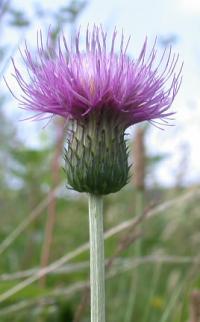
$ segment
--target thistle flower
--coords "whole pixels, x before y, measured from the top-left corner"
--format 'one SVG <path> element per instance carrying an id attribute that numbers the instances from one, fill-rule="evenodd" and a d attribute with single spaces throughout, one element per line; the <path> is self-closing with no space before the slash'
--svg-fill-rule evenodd
<path id="1" fill-rule="evenodd" d="M 89 208 L 90 246 L 90 266 L 91 322 L 105 322 L 105 295 L 104 258 L 103 213 L 103 195 L 120 190 L 127 182 L 129 174 L 128 156 L 125 138 L 125 131 L 129 126 L 146 120 L 151 122 L 158 118 L 162 120 L 173 114 L 169 109 L 178 91 L 181 81 L 180 77 L 181 69 L 176 75 L 175 70 L 178 60 L 178 56 L 172 54 L 170 49 L 168 55 L 165 50 L 162 58 L 156 63 L 156 50 L 154 45 L 149 55 L 147 55 L 147 39 L 145 41 L 138 59 L 132 59 L 126 54 L 128 43 L 124 42 L 123 35 L 119 51 L 115 51 L 115 46 L 117 34 L 114 30 L 110 48 L 108 48 L 107 36 L 102 29 L 95 26 L 91 33 L 87 29 L 85 50 L 80 50 L 79 32 L 69 48 L 64 37 L 62 44 L 59 40 L 58 50 L 50 48 L 48 41 L 44 47 L 42 37 L 38 37 L 38 54 L 33 58 L 26 45 L 24 58 L 29 76 L 28 82 L 14 64 L 15 76 L 24 94 L 19 98 L 21 107 L 35 113 L 35 119 L 46 118 L 46 114 L 62 116 L 69 121 L 68 142 L 65 153 L 67 181 L 70 186 L 79 192 L 88 192 Z"/>
<path id="2" fill-rule="evenodd" d="M 108 48 L 107 34 L 99 27 L 94 26 L 92 32 L 87 29 L 85 51 L 80 49 L 79 32 L 69 48 L 65 37 L 60 42 L 57 50 L 50 48 L 48 43 L 44 46 L 42 36 L 38 37 L 38 51 L 36 57 L 32 56 L 26 45 L 24 58 L 29 75 L 28 82 L 14 65 L 16 78 L 24 93 L 19 100 L 21 107 L 35 113 L 35 119 L 41 119 L 48 114 L 61 116 L 70 121 L 70 130 L 68 134 L 68 143 L 65 154 L 66 164 L 66 172 L 69 185 L 78 191 L 99 194 L 106 194 L 120 190 L 127 183 L 129 170 L 128 161 L 128 156 L 124 134 L 126 129 L 132 125 L 146 120 L 151 122 L 155 119 L 165 119 L 173 114 L 169 109 L 178 91 L 181 81 L 180 77 L 181 67 L 176 75 L 175 70 L 179 57 L 173 54 L 170 49 L 168 53 L 164 51 L 163 56 L 157 62 L 155 44 L 148 55 L 146 39 L 137 59 L 131 59 L 127 54 L 128 42 L 125 42 L 122 34 L 120 47 L 118 51 L 115 50 L 117 32 L 114 30 L 110 48 Z"/>

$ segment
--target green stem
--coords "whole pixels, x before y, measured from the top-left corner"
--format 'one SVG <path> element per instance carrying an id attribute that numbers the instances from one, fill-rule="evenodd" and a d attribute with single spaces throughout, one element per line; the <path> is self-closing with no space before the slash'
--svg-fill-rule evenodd
<path id="1" fill-rule="evenodd" d="M 89 194 L 89 215 L 90 237 L 90 277 L 91 299 L 91 322 L 105 322 L 105 279 L 104 248 L 103 223 L 103 197 L 91 194 Z"/>

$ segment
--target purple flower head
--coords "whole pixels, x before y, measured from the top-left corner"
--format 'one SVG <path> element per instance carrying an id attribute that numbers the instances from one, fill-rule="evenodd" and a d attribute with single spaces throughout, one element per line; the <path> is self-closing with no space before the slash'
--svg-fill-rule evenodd
<path id="1" fill-rule="evenodd" d="M 69 47 L 64 36 L 57 49 L 52 49 L 47 42 L 44 47 L 42 36 L 38 37 L 38 48 L 36 57 L 32 55 L 26 45 L 24 57 L 29 76 L 28 80 L 22 75 L 14 64 L 16 78 L 24 94 L 19 99 L 21 107 L 33 112 L 36 118 L 44 118 L 46 114 L 59 115 L 67 119 L 83 120 L 93 114 L 102 114 L 116 115 L 125 128 L 133 124 L 147 120 L 163 119 L 173 114 L 169 109 L 178 91 L 181 81 L 181 67 L 176 75 L 175 70 L 179 57 L 171 53 L 171 49 L 164 52 L 160 60 L 157 59 L 155 44 L 149 54 L 147 54 L 147 39 L 145 41 L 138 58 L 132 59 L 127 54 L 128 41 L 125 43 L 122 35 L 120 48 L 115 52 L 115 47 L 117 32 L 113 32 L 111 46 L 108 46 L 107 34 L 99 27 L 94 26 L 92 31 L 87 30 L 85 50 L 80 49 L 79 32 Z"/>
<path id="2" fill-rule="evenodd" d="M 148 55 L 146 39 L 137 59 L 131 59 L 127 54 L 128 42 L 125 42 L 122 34 L 120 48 L 115 50 L 117 31 L 113 32 L 111 45 L 108 44 L 107 34 L 99 27 L 94 26 L 92 31 L 87 30 L 86 37 L 85 50 L 81 50 L 79 32 L 69 47 L 65 38 L 59 40 L 57 50 L 50 45 L 48 36 L 46 45 L 43 44 L 42 34 L 38 38 L 38 47 L 36 55 L 32 55 L 26 45 L 24 54 L 22 54 L 29 76 L 28 80 L 17 68 L 14 62 L 15 76 L 23 92 L 20 101 L 20 106 L 34 113 L 33 118 L 40 119 L 50 115 L 60 115 L 69 121 L 69 131 L 67 137 L 68 142 L 65 153 L 67 183 L 77 191 L 102 195 L 118 191 L 127 183 L 129 176 L 128 154 L 125 137 L 125 129 L 131 125 L 147 120 L 151 121 L 158 118 L 162 120 L 173 114 L 169 109 L 178 91 L 181 81 L 181 67 L 176 75 L 175 70 L 179 57 L 172 54 L 171 50 L 164 52 L 161 58 L 157 59 L 155 44 Z"/>

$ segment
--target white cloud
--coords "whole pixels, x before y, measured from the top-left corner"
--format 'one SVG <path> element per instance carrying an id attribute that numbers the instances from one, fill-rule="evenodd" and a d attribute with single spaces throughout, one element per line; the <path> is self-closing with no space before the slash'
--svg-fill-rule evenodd
<path id="1" fill-rule="evenodd" d="M 186 12 L 190 14 L 200 14 L 200 0 L 177 0 L 179 8 Z"/>

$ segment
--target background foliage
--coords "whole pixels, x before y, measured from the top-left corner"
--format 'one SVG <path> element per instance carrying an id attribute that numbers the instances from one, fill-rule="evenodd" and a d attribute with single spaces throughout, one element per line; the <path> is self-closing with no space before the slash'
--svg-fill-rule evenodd
<path id="1" fill-rule="evenodd" d="M 64 132 L 60 135 L 59 130 L 64 125 L 54 120 L 46 129 L 45 135 L 40 135 L 37 149 L 26 145 L 18 132 L 15 120 L 8 116 L 3 109 L 6 104 L 13 104 L 8 91 L 0 96 L 0 224 L 0 321 L 24 322 L 29 321 L 49 322 L 53 321 L 66 322 L 89 321 L 87 282 L 89 277 L 89 257 L 87 251 L 52 272 L 44 279 L 40 278 L 18 292 L 14 292 L 3 301 L 3 295 L 22 281 L 33 275 L 35 271 L 55 261 L 88 241 L 88 225 L 86 197 L 65 189 L 65 174 L 62 168 L 62 155 Z M 199 187 L 183 187 L 181 177 L 186 175 L 180 164 L 176 186 L 169 189 L 162 187 L 157 181 L 153 185 L 147 185 L 148 178 L 153 176 L 156 166 L 167 157 L 162 155 L 148 156 L 145 148 L 143 152 L 144 181 L 142 189 L 131 181 L 127 187 L 115 195 L 111 195 L 105 198 L 105 231 L 117 225 L 121 225 L 142 215 L 137 225 L 120 232 L 106 241 L 107 275 L 107 306 L 108 322 L 129 322 L 133 321 L 144 322 L 179 322 L 188 321 L 191 292 L 200 287 L 200 278 L 198 269 L 200 242 L 199 200 L 200 194 Z M 31 28 L 38 19 L 45 23 L 51 19 L 51 37 L 53 44 L 62 28 L 67 28 L 73 34 L 76 27 L 77 19 L 89 3 L 73 1 L 55 12 L 50 12 L 33 2 L 32 17 L 21 8 L 15 8 L 10 0 L 0 2 L 0 12 L 1 18 L 0 31 L 3 35 L 5 30 L 14 29 L 19 40 L 26 28 Z M 10 63 L 10 53 L 16 49 L 10 48 L 9 39 L 0 45 L 1 80 Z M 146 215 L 150 211 L 154 211 L 158 204 L 164 205 L 151 218 Z M 144 144 L 150 130 L 148 126 L 144 129 L 142 139 Z M 130 140 L 130 148 L 134 147 L 136 137 Z M 55 195 L 51 192 L 56 189 Z"/>

